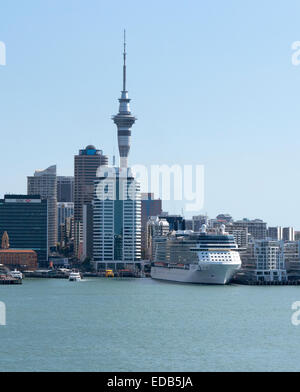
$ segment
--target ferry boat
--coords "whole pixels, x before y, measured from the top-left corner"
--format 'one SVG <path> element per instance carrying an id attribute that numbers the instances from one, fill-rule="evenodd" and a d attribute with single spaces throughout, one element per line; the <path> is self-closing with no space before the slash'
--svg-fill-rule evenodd
<path id="1" fill-rule="evenodd" d="M 16 269 L 13 269 L 15 270 L 9 272 L 9 275 L 14 278 L 22 280 L 23 279 L 23 275 L 22 272 L 21 272 Z"/>
<path id="2" fill-rule="evenodd" d="M 69 276 L 69 281 L 75 282 L 74 281 L 78 282 L 82 280 L 81 277 L 80 273 L 75 271 L 72 271 Z"/>
<path id="3" fill-rule="evenodd" d="M 186 283 L 224 285 L 230 283 L 233 276 L 241 267 L 241 261 L 237 245 L 233 236 L 225 232 L 225 227 L 223 224 L 218 230 L 208 232 L 206 225 L 203 225 L 200 233 L 196 233 L 191 231 L 174 232 L 167 236 L 162 236 L 156 240 L 156 246 L 155 259 L 151 267 L 151 277 L 155 279 Z"/>

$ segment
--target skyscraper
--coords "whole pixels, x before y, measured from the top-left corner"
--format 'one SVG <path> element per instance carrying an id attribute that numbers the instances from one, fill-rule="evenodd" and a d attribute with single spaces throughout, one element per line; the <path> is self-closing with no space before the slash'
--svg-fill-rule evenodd
<path id="1" fill-rule="evenodd" d="M 94 193 L 94 182 L 96 178 L 97 169 L 101 166 L 105 166 L 108 165 L 108 157 L 103 154 L 102 150 L 98 150 L 94 145 L 89 145 L 84 149 L 80 150 L 78 155 L 75 156 L 74 161 L 75 182 L 74 185 L 74 209 L 75 241 L 75 253 L 78 258 L 80 258 L 80 253 L 82 242 L 83 205 L 92 201 Z"/>
<path id="2" fill-rule="evenodd" d="M 124 38 L 123 90 L 119 102 L 119 113 L 113 117 L 113 121 L 117 125 L 118 133 L 118 140 L 120 159 L 120 168 L 114 167 L 110 167 L 97 173 L 99 178 L 95 181 L 94 207 L 93 256 L 98 269 L 103 269 L 109 266 L 116 269 L 130 265 L 134 267 L 141 262 L 141 204 L 140 185 L 135 179 L 128 165 L 128 158 L 130 147 L 131 128 L 136 119 L 131 113 L 129 103 L 128 92 L 126 89 L 126 43 Z"/>
<path id="3" fill-rule="evenodd" d="M 27 181 L 27 191 L 28 195 L 40 195 L 44 199 L 48 199 L 48 243 L 49 249 L 56 247 L 57 243 L 57 186 L 56 165 L 53 165 L 44 170 L 36 170 L 33 176 L 28 176 Z"/>

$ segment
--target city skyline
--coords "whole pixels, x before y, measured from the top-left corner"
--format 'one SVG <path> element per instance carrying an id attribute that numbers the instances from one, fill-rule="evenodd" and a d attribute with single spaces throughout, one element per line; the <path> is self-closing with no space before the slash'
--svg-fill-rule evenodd
<path id="1" fill-rule="evenodd" d="M 178 4 L 173 7 L 168 24 L 163 24 L 171 3 L 160 5 L 160 14 L 155 13 L 155 5 L 148 5 L 149 21 L 141 20 L 142 8 L 134 1 L 126 11 L 126 27 L 119 14 L 110 26 L 104 19 L 105 13 L 113 14 L 113 6 L 94 3 L 94 15 L 78 3 L 69 11 L 69 2 L 60 5 L 57 1 L 53 4 L 21 5 L 18 14 L 7 1 L 1 17 L 0 40 L 6 43 L 7 65 L 0 68 L 0 80 L 2 87 L 0 102 L 2 113 L 0 124 L 6 135 L 6 142 L 15 147 L 3 150 L 1 161 L 6 170 L 3 174 L 0 194 L 15 193 L 23 194 L 26 188 L 26 177 L 37 168 L 57 163 L 59 175 L 73 175 L 73 157 L 77 150 L 89 144 L 95 145 L 112 159 L 113 151 L 117 152 L 117 139 L 110 117 L 115 111 L 115 97 L 120 89 L 119 55 L 122 49 L 121 40 L 123 26 L 127 29 L 130 59 L 129 75 L 131 92 L 138 118 L 129 164 L 184 163 L 204 164 L 206 177 L 204 209 L 197 212 L 215 216 L 221 212 L 229 212 L 237 219 L 246 217 L 263 219 L 271 226 L 298 226 L 300 215 L 297 211 L 297 186 L 292 190 L 290 186 L 297 172 L 298 158 L 297 85 L 300 81 L 300 69 L 291 64 L 291 44 L 300 38 L 295 17 L 299 6 L 295 1 L 290 2 L 291 7 L 279 6 L 273 10 L 270 0 L 259 6 L 260 16 L 256 10 L 257 4 L 240 6 L 234 1 L 219 5 L 222 11 L 215 15 L 212 6 L 192 2 L 182 11 Z M 172 213 L 182 213 L 180 204 L 164 203 L 164 209 Z M 226 30 L 222 42 L 214 29 L 217 23 Z M 250 29 L 248 23 L 256 16 L 256 29 Z M 10 26 L 15 24 L 19 27 L 14 32 Z M 35 22 L 31 30 L 27 21 Z M 40 37 L 33 33 L 39 28 Z M 65 23 L 71 32 L 66 34 Z M 45 11 L 49 12 L 49 18 L 44 17 Z M 193 21 L 188 26 L 187 17 Z M 23 143 L 15 143 L 17 137 Z M 234 33 L 238 28 L 240 37 Z M 268 14 L 272 8 L 272 19 Z M 224 189 L 222 197 L 218 191 Z M 96 23 L 98 17 L 103 23 Z"/>

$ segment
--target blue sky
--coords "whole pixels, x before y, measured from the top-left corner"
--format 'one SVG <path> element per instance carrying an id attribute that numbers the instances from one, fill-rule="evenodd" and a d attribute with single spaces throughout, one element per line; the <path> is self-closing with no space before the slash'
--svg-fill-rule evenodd
<path id="1" fill-rule="evenodd" d="M 88 144 L 94 144 L 110 156 L 117 150 L 116 129 L 110 117 L 117 112 L 122 73 L 122 29 L 127 28 L 128 46 L 128 86 L 133 112 L 139 117 L 133 132 L 130 164 L 205 164 L 205 207 L 198 213 L 206 212 L 212 217 L 219 213 L 230 213 L 236 218 L 263 218 L 272 225 L 294 226 L 300 230 L 299 187 L 298 175 L 300 164 L 299 148 L 300 68 L 291 65 L 292 42 L 300 40 L 300 3 L 296 1 L 275 2 L 267 0 L 187 1 L 160 1 L 32 0 L 2 0 L 0 7 L 0 41 L 5 42 L 7 49 L 7 65 L 0 68 L 0 117 L 1 149 L 0 160 L 1 174 L 0 193 L 26 192 L 26 176 L 32 174 L 35 169 L 57 164 L 59 175 L 73 175 L 73 155 Z M 164 208 L 176 213 L 181 213 L 181 203 L 166 203 Z"/>

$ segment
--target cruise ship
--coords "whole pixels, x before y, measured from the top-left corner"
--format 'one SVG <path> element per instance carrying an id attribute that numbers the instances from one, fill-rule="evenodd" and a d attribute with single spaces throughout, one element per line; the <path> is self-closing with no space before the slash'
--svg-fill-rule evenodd
<path id="1" fill-rule="evenodd" d="M 156 243 L 155 259 L 151 267 L 151 277 L 155 279 L 186 283 L 223 285 L 228 284 L 237 270 L 241 268 L 241 260 L 234 237 L 225 232 L 225 226 L 223 225 L 216 231 L 208 231 L 206 225 L 203 225 L 200 233 L 195 233 L 191 231 L 175 232 L 168 236 L 157 238 Z"/>

